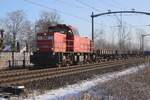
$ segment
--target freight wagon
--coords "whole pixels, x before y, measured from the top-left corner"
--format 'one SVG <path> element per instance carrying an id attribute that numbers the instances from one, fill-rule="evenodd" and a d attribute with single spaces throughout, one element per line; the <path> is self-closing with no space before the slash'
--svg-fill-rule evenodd
<path id="1" fill-rule="evenodd" d="M 150 51 L 144 51 L 144 55 L 146 56 L 150 56 Z"/>

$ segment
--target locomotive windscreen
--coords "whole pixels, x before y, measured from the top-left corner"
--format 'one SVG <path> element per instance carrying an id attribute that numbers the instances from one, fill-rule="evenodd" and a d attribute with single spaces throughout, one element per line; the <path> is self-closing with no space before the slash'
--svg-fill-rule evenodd
<path id="1" fill-rule="evenodd" d="M 67 30 L 59 28 L 50 28 L 49 27 L 48 32 L 52 33 L 50 32 L 58 32 L 62 33 L 62 34 L 66 32 Z"/>
<path id="2" fill-rule="evenodd" d="M 37 38 L 37 40 L 52 40 L 53 38 L 53 36 L 49 35 L 38 35 Z"/>

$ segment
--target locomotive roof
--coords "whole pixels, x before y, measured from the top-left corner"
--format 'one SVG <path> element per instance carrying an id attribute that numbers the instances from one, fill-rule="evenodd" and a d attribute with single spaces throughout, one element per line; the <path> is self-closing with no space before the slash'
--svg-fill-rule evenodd
<path id="1" fill-rule="evenodd" d="M 56 29 L 61 28 L 59 29 L 64 29 L 68 31 L 70 31 L 71 30 L 74 35 L 79 35 L 79 33 L 77 29 L 77 28 L 74 27 L 70 25 L 62 24 L 56 24 L 58 25 L 53 25 L 48 28 L 50 29 L 54 29 L 55 28 Z"/>

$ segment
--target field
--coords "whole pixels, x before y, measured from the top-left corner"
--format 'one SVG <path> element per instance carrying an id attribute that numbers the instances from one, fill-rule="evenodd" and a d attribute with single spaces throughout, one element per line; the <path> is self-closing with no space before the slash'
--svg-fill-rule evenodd
<path id="1" fill-rule="evenodd" d="M 43 99 L 43 100 L 47 99 L 45 100 L 149 100 L 150 96 L 150 85 L 149 87 L 150 80 L 149 73 L 150 75 L 150 70 L 149 65 L 139 65 L 138 67 L 130 68 L 126 70 L 119 72 L 107 73 L 107 74 L 95 76 L 94 79 L 90 79 L 85 81 L 82 81 L 77 84 L 65 86 L 65 87 L 54 90 L 48 91 L 44 91 L 46 92 L 42 95 L 38 95 L 35 91 L 35 94 L 30 96 L 27 100 L 32 100 L 33 98 L 39 100 Z"/>
<path id="2" fill-rule="evenodd" d="M 81 100 L 149 100 L 150 98 L 150 67 L 147 67 L 143 69 L 139 69 L 139 71 L 133 74 L 125 75 L 126 76 L 121 76 L 115 79 L 109 81 L 103 84 L 98 85 L 89 90 L 85 92 L 81 95 Z"/>

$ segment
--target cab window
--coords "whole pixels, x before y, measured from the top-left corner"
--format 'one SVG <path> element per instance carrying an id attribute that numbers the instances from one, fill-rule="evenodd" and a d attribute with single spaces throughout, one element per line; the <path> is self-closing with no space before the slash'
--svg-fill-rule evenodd
<path id="1" fill-rule="evenodd" d="M 37 40 L 52 40 L 53 38 L 53 36 L 47 35 L 48 36 L 43 35 L 39 35 L 38 37 L 37 35 Z"/>

